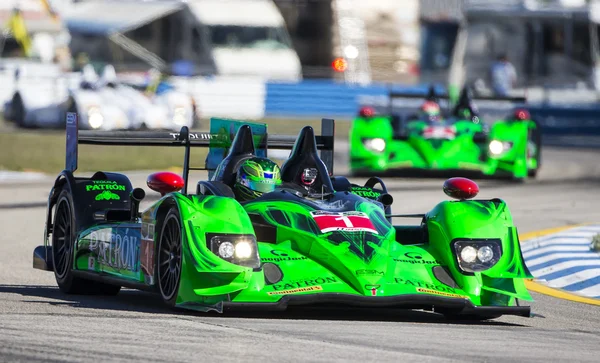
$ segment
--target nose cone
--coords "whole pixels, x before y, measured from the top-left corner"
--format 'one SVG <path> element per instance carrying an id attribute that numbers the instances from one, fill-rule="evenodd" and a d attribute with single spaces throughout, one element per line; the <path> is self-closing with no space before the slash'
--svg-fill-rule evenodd
<path id="1" fill-rule="evenodd" d="M 344 280 L 356 291 L 367 296 L 377 296 L 386 278 L 393 274 L 393 270 L 387 271 L 390 266 L 389 253 L 390 243 L 397 243 L 389 240 L 393 235 L 383 236 L 378 234 L 361 232 L 353 233 L 336 232 L 329 236 L 327 243 L 331 243 L 335 246 L 315 255 L 315 259 L 320 263 L 325 265 L 337 275 L 346 277 Z"/>

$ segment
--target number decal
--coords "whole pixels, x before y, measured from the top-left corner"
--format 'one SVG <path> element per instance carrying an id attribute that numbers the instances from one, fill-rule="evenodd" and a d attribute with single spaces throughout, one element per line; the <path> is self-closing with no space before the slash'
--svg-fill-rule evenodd
<path id="1" fill-rule="evenodd" d="M 456 133 L 452 127 L 438 126 L 428 126 L 423 132 L 423 137 L 427 139 L 455 139 Z"/>
<path id="2" fill-rule="evenodd" d="M 325 233 L 335 231 L 358 232 L 369 232 L 378 234 L 377 230 L 367 215 L 362 212 L 338 212 L 316 211 L 312 211 L 311 215 L 317 224 L 321 232 Z"/>

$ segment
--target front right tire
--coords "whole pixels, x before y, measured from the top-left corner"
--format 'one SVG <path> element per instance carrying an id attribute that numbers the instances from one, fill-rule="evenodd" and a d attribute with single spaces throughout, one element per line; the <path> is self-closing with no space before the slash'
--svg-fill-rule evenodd
<path id="1" fill-rule="evenodd" d="M 161 230 L 158 247 L 156 266 L 158 284 L 158 288 L 163 301 L 170 307 L 175 307 L 180 283 L 182 266 L 182 227 L 178 208 L 174 206 L 169 211 L 165 217 Z"/>

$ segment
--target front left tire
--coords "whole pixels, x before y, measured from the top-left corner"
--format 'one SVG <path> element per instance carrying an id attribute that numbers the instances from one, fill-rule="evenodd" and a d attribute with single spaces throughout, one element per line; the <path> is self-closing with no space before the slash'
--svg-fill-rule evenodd
<path id="1" fill-rule="evenodd" d="M 80 278 L 74 275 L 73 267 L 74 263 L 74 252 L 76 236 L 76 228 L 72 197 L 67 189 L 63 189 L 59 195 L 57 203 L 54 217 L 52 237 L 52 257 L 54 274 L 57 284 L 62 292 L 66 294 L 84 294 L 115 295 L 119 293 L 121 286 L 107 284 Z"/>

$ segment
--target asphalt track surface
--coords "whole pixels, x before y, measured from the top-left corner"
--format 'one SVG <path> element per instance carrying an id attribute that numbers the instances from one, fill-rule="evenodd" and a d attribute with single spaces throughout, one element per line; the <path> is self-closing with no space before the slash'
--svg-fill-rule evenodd
<path id="1" fill-rule="evenodd" d="M 506 317 L 479 323 L 450 321 L 431 313 L 417 311 L 304 309 L 275 314 L 207 314 L 191 312 L 173 312 L 163 307 L 159 298 L 153 295 L 132 290 L 124 290 L 116 297 L 65 296 L 58 290 L 52 273 L 32 269 L 32 249 L 42 243 L 46 198 L 52 182 L 46 181 L 0 184 L 0 361 L 219 361 L 275 362 L 282 361 L 385 361 L 566 362 L 598 362 L 600 355 L 600 307 L 568 301 L 533 293 L 532 318 Z M 481 198 L 500 197 L 507 201 L 520 233 L 584 222 L 598 222 L 600 218 L 600 167 L 598 150 L 546 149 L 543 170 L 537 180 L 523 183 L 480 181 Z M 446 197 L 441 190 L 443 179 L 395 179 L 387 183 L 394 197 L 394 213 L 413 213 L 424 212 Z M 147 172 L 131 173 L 134 185 L 143 187 Z M 418 219 L 398 222 L 418 223 Z"/>

